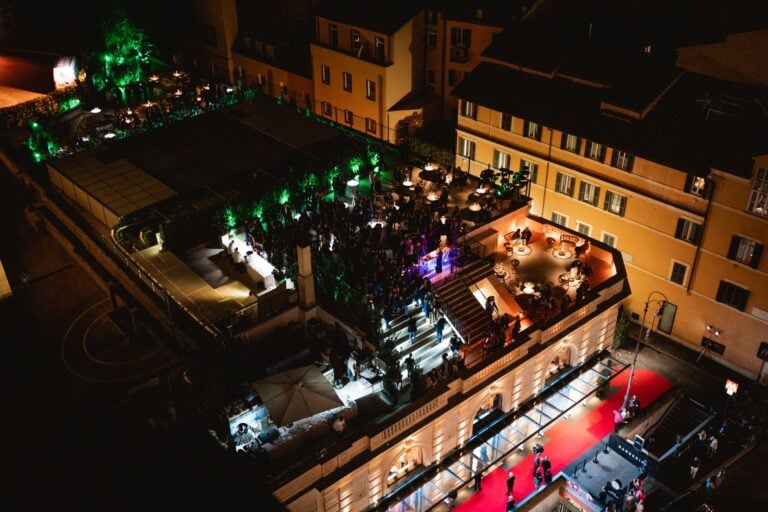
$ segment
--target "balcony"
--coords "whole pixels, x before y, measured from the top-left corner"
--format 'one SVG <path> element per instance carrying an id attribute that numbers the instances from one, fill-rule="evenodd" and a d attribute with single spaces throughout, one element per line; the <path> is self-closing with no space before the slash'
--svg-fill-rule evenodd
<path id="1" fill-rule="evenodd" d="M 469 48 L 465 46 L 461 45 L 451 46 L 450 53 L 450 61 L 460 63 L 465 63 L 469 61 L 470 55 Z"/>

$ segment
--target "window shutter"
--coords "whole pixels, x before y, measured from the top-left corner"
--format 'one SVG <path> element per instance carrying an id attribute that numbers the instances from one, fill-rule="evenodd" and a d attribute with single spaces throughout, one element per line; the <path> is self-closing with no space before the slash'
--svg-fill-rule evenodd
<path id="1" fill-rule="evenodd" d="M 575 153 L 579 154 L 581 153 L 581 149 L 582 139 L 581 137 L 577 137 L 577 142 L 575 150 Z"/>
<path id="2" fill-rule="evenodd" d="M 615 167 L 617 166 L 617 162 L 618 150 L 614 148 L 612 150 L 611 164 L 609 164 L 613 167 Z"/>
<path id="3" fill-rule="evenodd" d="M 732 238 L 728 252 L 727 259 L 734 259 L 736 258 L 741 238 L 734 235 Z"/>
<path id="4" fill-rule="evenodd" d="M 634 159 L 634 155 L 628 154 L 627 155 L 627 161 L 626 172 L 631 172 L 633 167 Z"/>
<path id="5" fill-rule="evenodd" d="M 603 209 L 606 211 L 609 211 L 610 201 L 611 192 L 606 192 L 606 196 L 605 194 Z"/>
<path id="6" fill-rule="evenodd" d="M 693 242 L 694 244 L 699 245 L 703 234 L 703 225 L 696 224 L 696 228 L 695 229 Z"/>
<path id="7" fill-rule="evenodd" d="M 722 281 L 721 280 L 716 297 L 716 301 L 720 302 L 724 302 L 727 294 L 727 290 L 729 283 Z"/>
<path id="8" fill-rule="evenodd" d="M 756 244 L 754 249 L 753 256 L 749 264 L 749 266 L 753 268 L 757 268 L 759 264 L 760 259 L 763 249 L 763 244 Z"/>
<path id="9" fill-rule="evenodd" d="M 579 199 L 580 201 L 584 201 L 585 189 L 585 185 L 586 185 L 584 181 L 582 181 L 580 182 L 579 193 Z"/>
<path id="10" fill-rule="evenodd" d="M 685 221 L 683 218 L 679 218 L 677 224 L 675 235 L 675 238 L 680 239 L 682 239 L 682 236 L 684 228 Z"/>
<path id="11" fill-rule="evenodd" d="M 736 296 L 734 299 L 734 304 L 739 310 L 743 311 L 746 307 L 747 302 L 749 297 L 749 291 L 740 288 L 736 288 Z"/>
<path id="12" fill-rule="evenodd" d="M 599 161 L 602 162 L 604 161 L 606 149 L 606 146 L 602 145 L 601 144 L 600 151 Z"/>
<path id="13" fill-rule="evenodd" d="M 561 132 L 561 142 L 560 147 L 561 149 L 565 149 L 568 136 L 568 135 L 565 131 Z"/>
<path id="14" fill-rule="evenodd" d="M 686 175 L 686 181 L 684 187 L 684 192 L 689 193 L 691 193 L 691 189 L 695 176 L 689 173 L 687 174 Z"/>
<path id="15" fill-rule="evenodd" d="M 625 210 L 626 209 L 627 197 L 623 196 L 621 197 L 620 206 L 620 216 L 624 216 Z"/>
<path id="16" fill-rule="evenodd" d="M 528 137 L 529 123 L 529 121 L 525 120 L 527 121 L 524 121 L 523 133 L 524 137 Z"/>

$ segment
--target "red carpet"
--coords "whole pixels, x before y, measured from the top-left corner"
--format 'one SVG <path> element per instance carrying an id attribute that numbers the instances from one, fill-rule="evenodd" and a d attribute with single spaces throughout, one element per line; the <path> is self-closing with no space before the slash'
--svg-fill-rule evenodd
<path id="1" fill-rule="evenodd" d="M 545 436 L 551 440 L 544 445 L 544 455 L 548 456 L 552 464 L 551 474 L 555 475 L 614 430 L 613 410 L 621 408 L 630 371 L 626 370 L 611 381 L 611 395 L 594 409 L 575 422 L 563 418 L 557 421 L 554 426 L 544 431 Z M 476 493 L 455 508 L 456 512 L 472 512 L 503 511 L 506 503 L 506 485 L 507 471 L 500 467 L 482 479 L 482 490 Z M 645 406 L 651 403 L 672 386 L 670 382 L 649 370 L 637 369 L 635 372 L 632 392 L 638 396 L 641 406 Z M 515 474 L 514 495 L 518 504 L 534 491 L 533 468 L 533 455 L 530 454 L 511 469 Z"/>

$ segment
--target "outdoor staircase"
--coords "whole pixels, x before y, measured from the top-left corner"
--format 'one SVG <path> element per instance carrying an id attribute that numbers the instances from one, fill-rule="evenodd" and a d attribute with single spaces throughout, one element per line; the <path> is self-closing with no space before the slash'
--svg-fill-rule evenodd
<path id="1" fill-rule="evenodd" d="M 489 260 L 479 259 L 469 263 L 451 278 L 436 284 L 435 292 L 439 299 L 446 316 L 464 339 L 468 345 L 473 345 L 481 341 L 488 323 L 488 317 L 483 305 L 476 299 L 470 287 L 474 283 L 492 275 L 492 268 Z"/>
<path id="2" fill-rule="evenodd" d="M 685 437 L 713 417 L 700 404 L 687 397 L 681 397 L 669 410 L 659 423 L 647 434 L 646 438 L 651 435 L 654 437 L 654 444 L 649 448 L 650 452 L 659 457 L 665 453 L 675 445 L 677 435 Z"/>

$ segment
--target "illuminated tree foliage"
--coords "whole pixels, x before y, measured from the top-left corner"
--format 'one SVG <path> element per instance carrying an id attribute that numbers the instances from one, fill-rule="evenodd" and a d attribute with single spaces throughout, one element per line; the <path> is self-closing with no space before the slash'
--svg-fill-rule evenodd
<path id="1" fill-rule="evenodd" d="M 95 73 L 94 83 L 99 90 L 106 88 L 119 90 L 123 103 L 126 103 L 126 87 L 144 82 L 146 68 L 152 55 L 153 46 L 142 30 L 135 25 L 122 13 L 118 13 L 113 22 L 106 27 L 104 33 L 104 42 L 105 48 L 99 59 L 103 65 L 103 71 Z"/>

